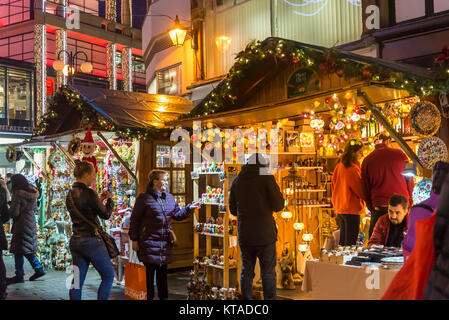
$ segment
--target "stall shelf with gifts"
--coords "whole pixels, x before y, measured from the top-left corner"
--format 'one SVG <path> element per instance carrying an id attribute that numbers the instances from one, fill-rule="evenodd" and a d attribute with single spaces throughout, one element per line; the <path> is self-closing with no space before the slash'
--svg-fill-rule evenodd
<path id="1" fill-rule="evenodd" d="M 237 232 L 236 219 L 229 213 L 228 198 L 230 185 L 240 171 L 240 165 L 228 165 L 211 161 L 194 164 L 191 176 L 194 182 L 194 200 L 201 200 L 205 209 L 195 213 L 193 222 L 194 234 L 194 268 L 188 288 L 189 299 L 196 300 L 219 299 L 219 295 L 231 299 L 235 299 L 239 284 L 241 260 L 237 242 Z M 203 275 L 203 281 L 199 281 L 200 271 Z"/>
<path id="2" fill-rule="evenodd" d="M 47 112 L 39 123 L 31 140 L 26 143 L 31 145 L 37 144 L 57 147 L 56 151 L 62 154 L 66 162 L 73 166 L 74 159 L 81 159 L 92 162 L 97 172 L 96 183 L 90 186 L 99 193 L 108 190 L 112 192 L 115 205 L 114 211 L 109 221 L 103 222 L 103 227 L 114 236 L 122 255 L 116 261 L 117 281 L 123 281 L 123 268 L 130 255 L 130 247 L 127 232 L 130 214 L 137 194 L 145 191 L 149 171 L 156 167 L 154 149 L 156 141 L 170 142 L 168 129 L 164 129 L 164 120 L 176 119 L 180 114 L 190 111 L 193 105 L 183 98 L 76 86 L 66 86 L 58 89 L 50 103 Z M 65 170 L 65 177 L 72 175 L 70 170 Z M 72 184 L 65 180 L 66 185 Z"/>
<path id="3" fill-rule="evenodd" d="M 410 161 L 410 165 L 406 165 L 407 173 L 418 176 L 414 179 L 419 189 L 415 197 L 421 199 L 429 195 L 428 180 L 434 163 L 438 160 L 447 160 L 447 146 L 438 135 L 444 138 L 448 127 L 447 118 L 438 98 L 449 86 L 448 66 L 437 63 L 432 72 L 422 69 L 401 64 L 277 38 L 269 38 L 261 42 L 253 42 L 237 55 L 235 63 L 224 80 L 200 103 L 189 114 L 167 124 L 192 128 L 191 144 L 206 151 L 205 142 L 213 142 L 208 148 L 216 147 L 215 131 L 221 136 L 223 151 L 250 153 L 258 150 L 270 154 L 272 171 L 286 199 L 284 210 L 274 214 L 278 230 L 277 250 L 279 263 L 278 287 L 292 288 L 301 281 L 307 260 L 318 259 L 326 241 L 337 227 L 330 199 L 332 174 L 346 143 L 352 138 L 365 143 L 364 156 L 373 150 L 377 134 L 383 132 L 392 137 L 393 147 L 403 149 Z M 226 135 L 241 136 L 244 143 L 227 145 Z M 366 230 L 369 223 L 369 211 L 362 219 L 361 230 Z M 358 245 L 366 244 L 366 237 L 361 233 Z M 250 142 L 251 132 L 255 138 Z M 268 141 L 264 149 L 263 141 Z"/>

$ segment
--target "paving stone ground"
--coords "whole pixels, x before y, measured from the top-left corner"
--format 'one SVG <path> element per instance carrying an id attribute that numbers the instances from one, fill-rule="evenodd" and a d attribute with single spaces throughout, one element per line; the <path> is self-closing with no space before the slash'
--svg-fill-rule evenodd
<path id="1" fill-rule="evenodd" d="M 24 269 L 25 271 L 25 282 L 8 286 L 8 295 L 7 300 L 69 300 L 68 291 L 65 284 L 68 276 L 64 271 L 49 270 L 45 276 L 37 280 L 31 282 L 27 279 L 33 274 L 33 270 L 25 259 Z M 189 280 L 189 271 L 184 269 L 172 272 L 168 275 L 169 295 L 169 300 L 185 300 L 187 295 L 187 284 Z M 102 279 L 94 268 L 89 268 L 83 289 L 82 296 L 82 300 L 96 300 L 98 287 Z M 124 286 L 114 283 L 110 296 L 110 300 L 132 300 L 124 294 Z M 3 256 L 7 270 L 7 276 L 10 277 L 14 276 L 14 261 L 13 256 Z"/>

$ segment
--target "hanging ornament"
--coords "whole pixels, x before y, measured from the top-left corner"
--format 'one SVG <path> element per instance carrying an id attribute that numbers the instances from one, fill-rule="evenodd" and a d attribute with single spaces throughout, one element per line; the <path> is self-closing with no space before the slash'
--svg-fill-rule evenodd
<path id="1" fill-rule="evenodd" d="M 324 120 L 320 119 L 313 119 L 315 120 L 311 120 L 310 126 L 314 129 L 317 130 L 319 130 L 324 127 Z"/>
<path id="2" fill-rule="evenodd" d="M 372 74 L 370 70 L 366 69 L 364 69 L 363 73 L 363 77 L 368 78 L 372 76 Z"/>
<path id="3" fill-rule="evenodd" d="M 71 140 L 68 145 L 68 152 L 71 156 L 75 156 L 81 149 L 81 139 L 79 138 L 74 136 Z"/>

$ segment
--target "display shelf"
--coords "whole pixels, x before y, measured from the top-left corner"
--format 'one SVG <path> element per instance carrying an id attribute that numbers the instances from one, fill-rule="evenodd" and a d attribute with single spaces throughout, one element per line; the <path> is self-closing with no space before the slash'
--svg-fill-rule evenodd
<path id="1" fill-rule="evenodd" d="M 316 192 L 325 192 L 328 190 L 324 189 L 311 189 L 313 190 L 305 189 L 297 189 L 298 191 L 303 193 Z"/>
<path id="2" fill-rule="evenodd" d="M 202 205 L 208 205 L 221 206 L 225 204 L 223 203 L 202 203 Z"/>
<path id="3" fill-rule="evenodd" d="M 323 167 L 295 167 L 296 170 L 322 170 L 325 168 Z M 278 168 L 278 170 L 289 170 L 292 168 L 290 167 L 287 167 L 283 168 Z"/>
<path id="4" fill-rule="evenodd" d="M 202 175 L 211 175 L 222 174 L 225 172 L 212 172 L 206 173 L 208 172 L 201 173 L 203 172 L 197 172 L 197 174 Z"/>
<path id="5" fill-rule="evenodd" d="M 224 234 L 213 234 L 201 232 L 195 232 L 198 234 L 208 236 L 215 237 L 224 238 Z"/>
<path id="6" fill-rule="evenodd" d="M 330 205 L 321 204 L 319 205 L 298 205 L 299 207 L 308 208 L 331 208 Z"/>
<path id="7" fill-rule="evenodd" d="M 279 155 L 316 155 L 316 152 L 271 152 L 268 154 Z"/>
<path id="8" fill-rule="evenodd" d="M 212 264 L 208 264 L 207 267 L 216 268 L 216 269 L 220 269 L 224 270 L 225 269 L 224 265 L 218 265 Z M 231 271 L 231 269 L 236 269 L 236 267 L 237 266 L 233 265 L 228 267 Z"/>

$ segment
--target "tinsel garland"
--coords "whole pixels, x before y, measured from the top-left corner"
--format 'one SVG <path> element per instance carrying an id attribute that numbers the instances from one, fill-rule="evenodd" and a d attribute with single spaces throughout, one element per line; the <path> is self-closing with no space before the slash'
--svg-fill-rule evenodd
<path id="1" fill-rule="evenodd" d="M 85 127 L 89 124 L 96 130 L 101 130 L 114 132 L 121 138 L 129 140 L 137 139 L 141 140 L 156 139 L 167 139 L 169 136 L 169 129 L 159 129 L 154 127 L 138 128 L 124 128 L 116 125 L 103 117 L 82 98 L 78 92 L 67 86 L 61 86 L 56 92 L 49 103 L 48 109 L 49 111 L 44 115 L 34 131 L 34 135 L 37 136 L 43 135 L 52 122 L 59 116 L 55 110 L 57 107 L 62 105 L 67 106 L 67 112 L 71 112 L 71 109 L 75 109 L 81 112 L 82 118 L 81 123 L 81 127 Z"/>
<path id="2" fill-rule="evenodd" d="M 214 90 L 198 108 L 193 109 L 191 113 L 181 117 L 199 116 L 238 108 L 236 92 L 240 83 L 247 75 L 247 71 L 259 63 L 270 59 L 274 59 L 275 64 L 285 63 L 298 66 L 302 68 L 309 68 L 316 72 L 320 77 L 334 74 L 347 80 L 352 79 L 358 79 L 387 82 L 394 88 L 407 90 L 413 96 L 426 96 L 437 93 L 447 93 L 449 89 L 449 51 L 447 47 L 435 62 L 432 74 L 432 79 L 428 80 L 422 79 L 412 76 L 407 76 L 402 73 L 396 72 L 377 65 L 369 65 L 356 62 L 340 56 L 336 50 L 330 49 L 323 53 L 314 50 L 302 49 L 297 48 L 294 42 L 287 41 L 280 39 L 270 39 L 268 42 L 253 41 L 242 51 L 236 57 L 236 61 L 229 71 L 226 77 L 216 90 Z"/>

